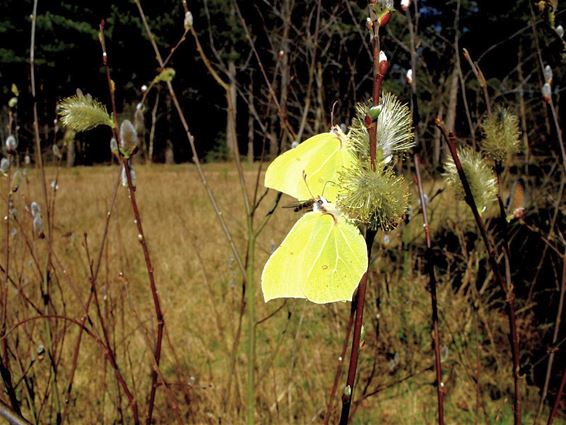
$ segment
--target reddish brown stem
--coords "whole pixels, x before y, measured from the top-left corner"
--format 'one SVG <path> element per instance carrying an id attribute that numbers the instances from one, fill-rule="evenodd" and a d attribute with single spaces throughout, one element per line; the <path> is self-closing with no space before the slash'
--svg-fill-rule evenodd
<path id="1" fill-rule="evenodd" d="M 359 353 L 361 332 L 363 320 L 363 313 L 368 277 L 369 266 L 371 258 L 371 249 L 376 235 L 376 231 L 368 229 L 365 236 L 367 250 L 368 262 L 368 269 L 361 279 L 355 299 L 353 309 L 355 309 L 355 314 L 353 335 L 348 372 L 347 382 L 342 395 L 342 407 L 339 425 L 347 425 L 353 396 Z M 379 30 L 379 23 L 375 11 L 376 0 L 369 0 L 369 6 L 372 23 L 372 44 L 374 83 L 373 92 L 373 105 L 376 106 L 379 104 L 382 82 L 387 69 L 387 61 L 380 63 L 379 59 L 380 53 Z M 369 115 L 364 118 L 369 134 L 370 165 L 372 170 L 376 170 L 377 144 L 377 121 L 373 122 Z"/>
<path id="2" fill-rule="evenodd" d="M 330 394 L 327 406 L 324 421 L 324 425 L 328 425 L 333 412 L 334 405 L 334 401 L 339 382 L 343 367 L 344 360 L 347 351 L 350 334 L 351 332 L 355 314 L 355 311 L 352 306 L 351 312 L 349 318 L 344 339 L 343 346 L 341 351 L 336 369 L 335 377 L 332 388 Z"/>
<path id="3" fill-rule="evenodd" d="M 442 380 L 442 373 L 440 349 L 440 342 L 438 312 L 436 285 L 436 278 L 434 268 L 434 259 L 426 204 L 420 171 L 420 160 L 418 155 L 414 155 L 415 164 L 416 178 L 424 224 L 424 231 L 426 243 L 426 257 L 427 261 L 426 266 L 429 276 L 429 281 L 431 298 L 433 337 L 433 344 L 435 360 L 436 383 L 437 393 L 438 417 L 438 425 L 444 425 L 444 399 L 445 393 L 444 384 Z"/>
<path id="4" fill-rule="evenodd" d="M 553 422 L 558 410 L 558 407 L 562 398 L 563 393 L 565 385 L 566 385 L 566 368 L 563 372 L 561 381 L 556 397 L 555 401 L 547 422 L 547 425 L 552 425 Z"/>
<path id="5" fill-rule="evenodd" d="M 164 318 L 160 303 L 160 299 L 156 285 L 154 275 L 154 269 L 145 236 L 141 218 L 136 198 L 135 186 L 133 185 L 130 167 L 127 158 L 120 156 L 120 162 L 125 171 L 128 185 L 129 197 L 134 218 L 138 233 L 138 239 L 142 248 L 152 296 L 157 324 L 156 334 L 156 338 L 153 352 L 155 363 L 150 375 L 151 385 L 150 392 L 148 398 L 148 413 L 146 419 L 148 425 L 152 424 L 152 417 L 154 408 L 157 386 L 158 372 L 161 356 L 163 336 Z M 110 69 L 105 45 L 104 30 L 104 20 L 100 25 L 100 40 L 102 48 L 102 60 L 106 70 L 106 74 L 110 95 L 113 114 L 115 124 L 113 130 L 116 141 L 120 144 L 120 136 L 118 130 L 117 112 L 114 94 L 114 85 L 110 75 Z"/>
<path id="6" fill-rule="evenodd" d="M 363 312 L 365 301 L 365 295 L 367 287 L 368 275 L 368 271 L 362 276 L 354 302 L 355 316 L 353 338 L 349 364 L 347 382 L 342 397 L 342 408 L 340 420 L 340 425 L 347 425 L 352 401 L 358 361 L 360 345 L 361 331 L 363 320 Z M 369 269 L 371 249 L 377 232 L 369 229 L 366 233 L 366 240 L 368 260 L 368 269 Z"/>
<path id="7" fill-rule="evenodd" d="M 435 123 L 443 135 L 446 142 L 455 165 L 465 193 L 465 200 L 472 212 L 484 244 L 488 254 L 488 260 L 496 281 L 501 287 L 505 295 L 506 308 L 508 317 L 510 333 L 510 342 L 512 354 L 514 389 L 515 393 L 513 410 L 514 412 L 514 421 L 515 425 L 521 425 L 521 400 L 519 376 L 520 369 L 519 348 L 519 342 L 516 321 L 513 287 L 512 285 L 507 285 L 505 280 L 501 274 L 495 252 L 489 239 L 487 231 L 478 210 L 473 197 L 470 186 L 462 167 L 456 148 L 456 139 L 453 133 L 447 130 L 441 119 L 437 118 Z"/>

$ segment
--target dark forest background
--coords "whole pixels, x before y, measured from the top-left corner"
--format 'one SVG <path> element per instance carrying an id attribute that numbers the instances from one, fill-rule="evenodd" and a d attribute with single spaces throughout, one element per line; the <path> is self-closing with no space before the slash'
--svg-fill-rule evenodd
<path id="1" fill-rule="evenodd" d="M 288 147 L 295 138 L 300 140 L 330 127 L 332 106 L 335 101 L 334 122 L 348 124 L 356 102 L 367 99 L 371 89 L 371 58 L 365 22 L 367 14 L 365 1 L 322 1 L 319 32 L 316 38 L 316 2 L 288 0 L 231 2 L 208 0 L 188 3 L 202 47 L 223 80 L 234 84 L 229 95 L 236 99 L 236 130 L 240 153 L 258 160 L 265 145 L 269 154 Z M 420 120 L 417 131 L 428 160 L 438 164 L 440 137 L 434 131 L 433 118 L 442 115 L 459 136 L 474 142 L 479 133 L 477 123 L 483 112 L 479 85 L 461 53 L 464 47 L 479 64 L 488 81 L 492 101 L 523 110 L 523 136 L 531 149 L 546 145 L 553 129 L 547 124 L 547 134 L 529 135 L 530 120 L 539 119 L 538 113 L 545 113 L 540 93 L 543 82 L 540 60 L 553 67 L 557 103 L 561 92 L 563 45 L 543 13 L 527 1 L 448 1 L 420 0 L 415 28 L 416 66 L 416 90 Z M 40 1 L 37 22 L 36 71 L 40 117 L 45 146 L 62 141 L 64 134 L 53 132 L 57 100 L 75 93 L 78 88 L 107 104 L 108 97 L 97 35 L 100 19 L 106 19 L 106 34 L 118 106 L 123 118 L 133 119 L 135 109 L 142 96 L 141 86 L 148 85 L 160 71 L 133 2 L 121 0 L 117 1 Z M 190 33 L 175 53 L 169 65 L 176 71 L 174 80 L 201 156 L 210 160 L 224 159 L 230 150 L 230 125 L 227 121 L 226 92 L 213 79 L 200 58 Z M 0 4 L 0 104 L 6 109 L 15 83 L 19 91 L 17 110 L 19 147 L 26 147 L 33 159 L 29 81 L 30 16 L 32 1 L 4 0 Z M 147 134 L 153 122 L 151 113 L 156 104 L 153 161 L 165 162 L 167 145 L 171 147 L 176 163 L 190 160 L 189 148 L 179 135 L 182 129 L 173 111 L 168 94 L 157 85 L 148 95 L 143 107 Z M 401 13 L 383 32 L 382 41 L 392 66 L 384 87 L 410 102 L 410 88 L 405 82 L 405 73 L 411 66 L 408 18 Z M 184 10 L 180 0 L 146 1 L 145 9 L 160 48 L 168 50 L 178 42 L 183 33 Z M 111 160 L 108 129 L 76 136 L 75 164 L 92 164 Z M 282 115 L 286 115 L 292 132 L 282 127 Z M 258 56 L 254 56 L 246 31 L 250 34 Z M 564 18 L 559 4 L 556 25 Z M 543 58 L 538 57 L 537 42 Z M 266 79 L 275 92 L 271 94 Z"/>

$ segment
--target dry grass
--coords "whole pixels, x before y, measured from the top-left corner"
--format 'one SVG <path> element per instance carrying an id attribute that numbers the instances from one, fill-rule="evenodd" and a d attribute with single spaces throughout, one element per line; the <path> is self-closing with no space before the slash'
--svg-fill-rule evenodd
<path id="1" fill-rule="evenodd" d="M 230 375 L 232 347 L 239 322 L 243 280 L 194 169 L 187 165 L 170 166 L 137 166 L 137 194 L 165 316 L 166 334 L 161 373 L 166 385 L 159 388 L 155 416 L 156 423 L 174 423 L 175 408 L 184 423 L 242 423 L 244 416 L 245 371 L 244 334 L 237 352 L 235 373 Z M 355 405 L 355 423 L 426 424 L 435 423 L 436 403 L 430 333 L 430 303 L 419 253 L 421 217 L 390 236 L 390 242 L 377 244 L 369 294 L 357 396 L 368 396 Z M 511 423 L 511 374 L 504 313 L 494 306 L 487 280 L 477 281 L 482 250 L 467 253 L 447 253 L 446 260 L 459 274 L 440 276 L 439 299 L 447 395 L 447 423 Z M 296 300 L 263 303 L 258 287 L 258 318 L 263 318 L 282 307 L 272 318 L 257 325 L 257 417 L 260 424 L 320 423 L 327 402 L 350 309 L 347 303 L 319 306 Z M 121 187 L 97 284 L 120 366 L 144 413 L 149 383 L 154 315 L 144 263 L 125 189 Z M 80 320 L 90 287 L 84 234 L 92 257 L 98 253 L 106 211 L 119 170 L 117 166 L 62 169 L 56 198 L 51 302 L 57 314 Z M 8 335 L 15 380 L 27 377 L 17 385 L 25 416 L 42 423 L 54 423 L 58 403 L 47 358 L 34 362 L 39 345 L 48 346 L 48 327 L 57 348 L 58 369 L 57 390 L 60 394 L 66 389 L 78 327 L 67 322 L 42 319 L 19 326 Z M 99 345 L 87 336 L 82 346 L 67 423 L 130 423 L 130 411 Z M 42 204 L 37 175 L 30 170 L 27 181 L 15 195 L 20 227 L 10 240 L 10 271 L 15 283 L 10 289 L 8 327 L 38 314 L 24 301 L 22 293 L 39 305 L 41 275 L 33 265 L 31 251 L 43 262 L 47 241 L 32 238 L 30 215 L 23 212 L 32 199 Z M 245 252 L 247 230 L 240 190 L 231 164 L 212 164 L 205 170 L 240 252 Z M 291 209 L 278 209 L 257 243 L 256 286 L 265 260 L 297 218 Z M 432 203 L 433 223 L 445 223 L 458 212 L 440 206 L 441 196 Z M 538 399 L 536 389 L 528 388 L 527 409 L 532 411 Z M 269 194 L 257 216 L 261 218 L 273 204 L 274 194 Z M 253 190 L 255 166 L 245 171 Z M 100 336 L 99 323 L 90 309 L 95 331 Z M 34 388 L 33 398 L 24 388 L 26 382 Z M 525 319 L 522 329 L 527 333 L 531 326 Z M 53 176 L 56 169 L 47 169 L 48 176 Z M 461 223 L 458 231 L 462 233 L 467 225 Z"/>

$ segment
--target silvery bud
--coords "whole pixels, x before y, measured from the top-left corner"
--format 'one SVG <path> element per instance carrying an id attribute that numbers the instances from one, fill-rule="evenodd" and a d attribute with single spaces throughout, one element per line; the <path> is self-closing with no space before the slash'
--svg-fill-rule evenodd
<path id="1" fill-rule="evenodd" d="M 38 203 L 34 201 L 33 201 L 30 206 L 32 216 L 35 218 L 35 217 L 40 215 L 41 213 L 40 207 Z"/>
<path id="2" fill-rule="evenodd" d="M 413 80 L 413 71 L 412 69 L 408 69 L 406 73 L 406 83 L 409 85 L 411 85 Z"/>
<path id="3" fill-rule="evenodd" d="M 185 14 L 184 21 L 184 27 L 186 31 L 189 31 L 193 25 L 193 16 L 191 12 L 189 11 L 188 10 Z"/>
<path id="4" fill-rule="evenodd" d="M 401 0 L 401 8 L 405 13 L 408 10 L 411 3 L 411 0 Z"/>
<path id="5" fill-rule="evenodd" d="M 550 102 L 551 100 L 552 93 L 550 84 L 549 83 L 545 83 L 543 86 L 541 91 L 542 91 L 543 98 L 545 101 L 546 102 Z"/>
<path id="6" fill-rule="evenodd" d="M 563 38 L 564 34 L 564 29 L 562 25 L 558 25 L 555 29 L 555 30 L 561 39 Z"/>
<path id="7" fill-rule="evenodd" d="M 2 158 L 0 161 L 0 172 L 4 175 L 6 175 L 8 172 L 10 165 L 10 161 L 6 158 Z"/>
<path id="8" fill-rule="evenodd" d="M 33 231 L 35 236 L 41 239 L 45 238 L 44 232 L 44 228 L 43 221 L 40 215 L 38 215 L 33 218 Z"/>
<path id="9" fill-rule="evenodd" d="M 552 84 L 553 74 L 552 68 L 548 65 L 546 65 L 543 72 L 544 76 L 545 82 L 549 84 Z"/>
<path id="10" fill-rule="evenodd" d="M 5 142 L 6 149 L 9 154 L 14 154 L 16 151 L 17 146 L 17 142 L 16 138 L 12 135 L 9 135 Z"/>
<path id="11" fill-rule="evenodd" d="M 127 158 L 134 154 L 138 147 L 139 143 L 135 127 L 129 120 L 124 120 L 120 127 L 120 149 L 122 154 Z"/>

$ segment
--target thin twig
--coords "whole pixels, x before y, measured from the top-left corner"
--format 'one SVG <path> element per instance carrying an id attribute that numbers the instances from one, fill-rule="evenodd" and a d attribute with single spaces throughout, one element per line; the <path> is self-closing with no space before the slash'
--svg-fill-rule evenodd
<path id="1" fill-rule="evenodd" d="M 543 389 L 534 423 L 536 424 L 538 418 L 542 411 L 547 394 L 552 371 L 555 354 L 557 350 L 556 344 L 558 339 L 561 322 L 563 308 L 566 289 L 566 253 L 565 251 L 563 258 L 562 283 L 561 281 L 560 293 L 553 334 L 550 352 L 547 365 Z"/>
<path id="2" fill-rule="evenodd" d="M 558 410 L 558 407 L 562 398 L 562 396 L 566 382 L 566 367 L 563 372 L 561 382 L 557 393 L 556 398 L 547 422 L 547 425 L 552 425 L 553 422 Z"/>
<path id="3" fill-rule="evenodd" d="M 426 203 L 420 171 L 420 160 L 418 155 L 414 155 L 415 164 L 416 178 L 424 224 L 424 231 L 426 243 L 426 257 L 427 261 L 426 266 L 429 276 L 429 286 L 431 298 L 433 337 L 433 343 L 435 362 L 436 382 L 437 394 L 438 416 L 438 425 L 444 425 L 444 401 L 445 391 L 444 384 L 442 380 L 442 372 L 440 346 L 437 294 L 436 289 L 437 284 L 434 267 L 435 265 L 429 226 Z"/>

